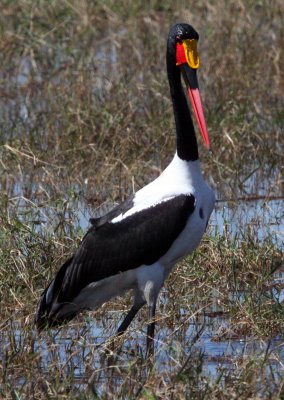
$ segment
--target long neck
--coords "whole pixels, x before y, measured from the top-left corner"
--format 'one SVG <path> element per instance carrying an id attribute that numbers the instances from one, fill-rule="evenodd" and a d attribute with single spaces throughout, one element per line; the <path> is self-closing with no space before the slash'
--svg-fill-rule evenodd
<path id="1" fill-rule="evenodd" d="M 198 149 L 194 127 L 187 101 L 182 86 L 180 69 L 176 66 L 175 47 L 175 42 L 169 39 L 167 49 L 167 68 L 168 78 L 172 100 L 174 114 L 176 127 L 177 147 L 177 155 L 183 160 L 190 161 L 194 161 L 198 159 Z"/>

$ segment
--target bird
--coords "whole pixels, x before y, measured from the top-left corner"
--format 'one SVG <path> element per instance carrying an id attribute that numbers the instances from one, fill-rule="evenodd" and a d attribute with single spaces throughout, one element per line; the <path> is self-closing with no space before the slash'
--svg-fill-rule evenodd
<path id="1" fill-rule="evenodd" d="M 170 28 L 167 41 L 166 64 L 176 130 L 176 148 L 171 162 L 158 177 L 101 217 L 89 219 L 91 226 L 83 238 L 75 254 L 63 264 L 42 294 L 36 310 L 35 323 L 39 330 L 61 326 L 71 320 L 79 313 L 85 310 L 96 310 L 106 302 L 129 291 L 133 292 L 133 305 L 117 329 L 116 335 L 123 334 L 142 307 L 147 304 L 148 310 L 147 338 L 146 347 L 147 354 L 153 354 L 154 348 L 155 317 L 158 295 L 166 279 L 177 263 L 191 253 L 199 244 L 205 231 L 215 203 L 214 190 L 204 181 L 201 170 L 196 136 L 189 106 L 190 102 L 206 148 L 210 151 L 211 147 L 198 85 L 197 72 L 200 62 L 197 46 L 199 35 L 192 26 L 186 23 L 177 23 Z"/>

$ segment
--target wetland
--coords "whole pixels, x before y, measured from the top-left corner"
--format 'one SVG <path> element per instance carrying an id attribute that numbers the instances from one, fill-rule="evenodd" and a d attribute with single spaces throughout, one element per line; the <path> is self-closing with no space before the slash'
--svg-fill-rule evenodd
<path id="1" fill-rule="evenodd" d="M 171 1 L 93 1 L 14 2 L 6 0 L 1 4 L 0 31 L 0 340 L 0 398 L 7 399 L 240 399 L 284 399 L 284 259 L 284 168 L 283 25 L 284 9 L 281 1 Z M 199 83 L 214 154 L 208 154 L 200 141 L 200 151 L 203 173 L 217 194 L 217 203 L 202 243 L 194 253 L 180 263 L 168 279 L 159 299 L 157 314 L 156 355 L 151 367 L 145 357 L 146 309 L 141 312 L 126 334 L 113 343 L 110 339 L 131 304 L 130 294 L 107 303 L 99 311 L 82 314 L 64 327 L 39 334 L 34 327 L 34 313 L 39 296 L 58 268 L 75 250 L 89 225 L 89 218 L 100 215 L 158 176 L 173 157 L 175 146 L 174 124 L 165 65 L 166 40 L 169 26 L 178 21 L 190 22 L 200 34 L 199 49 L 201 60 Z"/>

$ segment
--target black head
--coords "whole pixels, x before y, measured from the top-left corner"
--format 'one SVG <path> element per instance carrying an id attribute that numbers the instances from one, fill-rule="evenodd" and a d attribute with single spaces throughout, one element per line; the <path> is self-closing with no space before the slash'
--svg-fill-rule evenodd
<path id="1" fill-rule="evenodd" d="M 198 34 L 191 25 L 184 23 L 179 23 L 172 26 L 169 32 L 169 36 L 168 37 L 171 42 L 177 43 L 187 39 L 194 39 L 198 40 L 199 39 L 199 35 Z"/>

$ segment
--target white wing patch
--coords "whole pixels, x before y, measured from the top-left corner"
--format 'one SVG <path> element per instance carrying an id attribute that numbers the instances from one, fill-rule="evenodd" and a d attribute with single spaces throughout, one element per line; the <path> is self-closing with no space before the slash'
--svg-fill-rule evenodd
<path id="1" fill-rule="evenodd" d="M 116 223 L 121 221 L 126 218 L 140 211 L 145 210 L 151 207 L 153 207 L 157 205 L 167 201 L 173 198 L 175 196 L 170 196 L 172 197 L 166 197 L 160 200 L 161 201 L 146 203 L 141 203 L 136 205 L 135 202 L 135 197 L 134 200 L 134 206 L 129 210 L 125 213 L 122 213 L 118 216 L 111 220 L 112 223 Z"/>
<path id="2" fill-rule="evenodd" d="M 189 162 L 180 159 L 176 154 L 172 161 L 157 179 L 147 185 L 137 192 L 133 200 L 134 206 L 126 212 L 112 219 L 112 223 L 119 222 L 131 215 L 135 213 L 154 206 L 163 202 L 171 199 L 182 194 L 189 195 L 191 194 L 195 196 L 196 187 L 200 187 L 198 185 L 204 181 L 201 174 L 199 161 Z"/>

